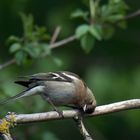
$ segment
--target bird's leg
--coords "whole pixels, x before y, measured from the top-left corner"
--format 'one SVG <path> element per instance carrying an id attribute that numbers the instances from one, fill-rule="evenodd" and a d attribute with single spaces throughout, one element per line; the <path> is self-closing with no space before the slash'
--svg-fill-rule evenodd
<path id="1" fill-rule="evenodd" d="M 49 97 L 46 97 L 47 102 L 49 103 L 56 112 L 58 112 L 59 116 L 62 116 L 60 117 L 64 118 L 63 113 L 63 112 L 56 107 L 53 103 Z"/>

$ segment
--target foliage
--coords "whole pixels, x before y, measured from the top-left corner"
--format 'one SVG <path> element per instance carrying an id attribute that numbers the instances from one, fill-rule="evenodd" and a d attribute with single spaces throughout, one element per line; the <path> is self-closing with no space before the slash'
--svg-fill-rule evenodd
<path id="1" fill-rule="evenodd" d="M 87 52 L 91 51 L 95 43 L 95 40 L 101 41 L 103 39 L 110 39 L 113 35 L 115 30 L 115 26 L 117 26 L 123 28 L 124 28 L 125 22 L 124 18 L 126 13 L 126 11 L 128 8 L 125 2 L 121 0 L 109 0 L 107 4 L 104 4 L 100 5 L 100 1 L 99 0 L 93 1 L 95 0 L 89 0 L 89 7 L 88 11 L 83 11 L 80 9 L 76 10 L 71 16 L 73 18 L 81 18 L 87 22 L 87 24 L 82 24 L 78 26 L 75 33 L 77 38 L 78 39 L 80 40 L 82 48 Z"/>
<path id="2" fill-rule="evenodd" d="M 33 16 L 32 15 L 28 15 L 26 16 L 25 14 L 21 14 L 21 17 L 23 25 L 23 36 L 21 37 L 14 36 L 10 36 L 7 41 L 7 42 L 10 47 L 9 49 L 10 53 L 14 54 L 15 59 L 18 65 L 22 64 L 28 59 L 33 59 L 41 57 L 45 54 L 49 55 L 50 53 L 50 49 L 48 43 L 49 36 L 46 32 L 46 28 L 44 27 L 39 27 L 35 25 L 34 24 Z"/>

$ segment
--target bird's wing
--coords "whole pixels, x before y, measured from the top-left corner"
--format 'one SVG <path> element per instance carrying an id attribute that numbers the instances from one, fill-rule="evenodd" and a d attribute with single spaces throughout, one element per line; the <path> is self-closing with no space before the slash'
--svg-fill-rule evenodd
<path id="1" fill-rule="evenodd" d="M 23 77 L 20 77 L 26 79 L 24 80 L 18 80 L 14 82 L 16 83 L 26 87 L 31 87 L 32 84 L 34 86 L 39 84 L 39 86 L 41 82 L 46 81 L 53 81 L 68 82 L 72 82 L 72 80 L 70 76 L 67 76 L 67 73 L 65 72 L 50 72 L 46 73 L 40 73 L 36 74 Z M 68 73 L 69 75 L 70 75 L 70 73 Z"/>
<path id="2" fill-rule="evenodd" d="M 56 72 L 52 72 L 44 73 L 40 73 L 32 75 L 18 77 L 22 80 L 19 80 L 15 81 L 15 83 L 23 86 L 28 88 L 32 87 L 36 85 L 40 85 L 41 81 L 53 81 L 68 82 L 72 82 L 72 78 L 70 77 L 75 77 L 79 78 L 79 76 L 73 73 L 65 71 L 60 71 Z"/>
<path id="3" fill-rule="evenodd" d="M 80 77 L 77 75 L 71 72 L 65 71 L 58 71 L 56 72 L 52 72 L 44 73 L 40 73 L 33 75 L 31 75 L 31 79 L 34 80 L 32 79 L 36 80 L 40 80 L 53 81 L 71 82 L 73 81 L 73 78 L 75 78 L 79 79 Z"/>
<path id="4" fill-rule="evenodd" d="M 46 74 L 44 73 L 40 73 L 38 74 L 30 75 L 26 76 L 22 76 L 18 77 L 19 79 L 20 80 L 16 80 L 15 83 L 23 86 L 29 88 L 40 85 L 40 83 L 39 85 L 40 81 L 42 81 L 46 79 L 45 76 L 46 78 Z"/>

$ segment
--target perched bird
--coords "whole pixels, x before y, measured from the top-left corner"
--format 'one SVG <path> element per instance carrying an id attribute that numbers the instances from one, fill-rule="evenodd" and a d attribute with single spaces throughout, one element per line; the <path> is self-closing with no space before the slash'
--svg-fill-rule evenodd
<path id="1" fill-rule="evenodd" d="M 39 95 L 51 105 L 57 111 L 59 110 L 55 107 L 58 106 L 65 106 L 74 108 L 79 109 L 85 112 L 86 113 L 92 113 L 94 110 L 96 106 L 96 101 L 94 96 L 92 92 L 81 79 L 79 76 L 73 73 L 65 71 L 57 71 L 59 72 L 40 73 L 29 76 L 21 77 L 25 79 L 23 80 L 16 81 L 14 82 L 27 88 L 22 92 L 1 102 L 0 103 L 0 104 L 4 104 L 17 99 L 28 96 L 35 95 Z"/>

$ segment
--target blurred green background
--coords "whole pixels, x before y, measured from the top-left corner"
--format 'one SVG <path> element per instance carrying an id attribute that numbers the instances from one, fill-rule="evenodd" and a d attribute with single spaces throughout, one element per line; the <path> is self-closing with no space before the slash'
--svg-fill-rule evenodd
<path id="1" fill-rule="evenodd" d="M 19 76 L 27 75 L 40 72 L 44 72 L 62 70 L 66 70 L 74 72 L 81 76 L 86 81 L 88 86 L 93 90 L 97 100 L 98 105 L 111 103 L 123 100 L 131 99 L 140 97 L 140 18 L 136 17 L 127 21 L 127 28 L 123 30 L 118 29 L 112 39 L 105 41 L 97 42 L 93 50 L 87 55 L 80 47 L 80 43 L 77 41 L 70 43 L 62 47 L 52 50 L 52 56 L 59 58 L 62 63 L 61 65 L 56 65 L 55 61 L 49 56 L 45 58 L 41 58 L 21 66 L 12 65 L 4 69 L 0 70 L 0 99 L 17 94 L 23 89 L 12 82 Z M 8 48 L 5 43 L 6 39 L 12 34 L 20 36 L 22 35 L 22 24 L 19 16 L 19 12 L 30 13 L 34 16 L 36 25 L 44 25 L 47 27 L 47 31 L 53 34 L 54 29 L 59 25 L 61 26 L 62 30 L 59 36 L 58 41 L 73 34 L 77 24 L 70 19 L 70 14 L 78 7 L 83 7 L 82 0 L 63 0 L 59 1 L 55 0 L 13 0 L 0 0 L 0 62 L 1 64 L 13 57 L 9 55 Z M 133 139 L 138 140 L 140 139 L 140 123 L 139 119 L 140 115 L 140 110 L 132 110 L 93 118 L 85 118 L 85 123 L 91 134 L 95 140 L 129 140 Z M 10 131 L 15 139 L 26 140 L 32 139 L 35 140 L 41 139 L 42 140 L 77 140 L 82 138 L 72 119 L 67 120 L 57 121 L 20 125 L 19 125 Z M 1 117 L 9 111 L 12 111 L 18 113 L 28 113 L 48 111 L 49 109 L 48 105 L 40 98 L 36 97 L 30 97 L 4 106 L 0 106 Z M 133 1 L 129 0 L 125 1 L 130 6 L 129 13 L 130 13 L 139 9 L 140 1 L 138 0 Z"/>

